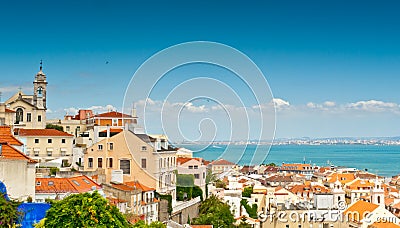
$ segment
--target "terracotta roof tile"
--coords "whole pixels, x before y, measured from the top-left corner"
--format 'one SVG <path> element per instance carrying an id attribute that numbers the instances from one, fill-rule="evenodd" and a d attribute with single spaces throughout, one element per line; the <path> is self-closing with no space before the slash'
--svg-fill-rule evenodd
<path id="1" fill-rule="evenodd" d="M 30 158 L 7 143 L 3 142 L 4 143 L 0 143 L 1 147 L 0 159 L 1 158 L 16 160 L 25 160 L 29 163 L 37 163 L 36 161 Z"/>
<path id="2" fill-rule="evenodd" d="M 96 183 L 92 180 L 86 176 L 76 176 L 78 177 L 64 178 L 36 178 L 36 182 L 35 191 L 37 193 L 64 193 L 68 192 L 73 193 L 81 193 L 88 192 L 94 190 L 91 188 L 96 187 L 97 190 L 101 189 L 101 186 Z"/>
<path id="3" fill-rule="evenodd" d="M 348 207 L 343 213 L 344 217 L 350 221 L 354 221 L 358 222 L 362 220 L 364 217 L 370 213 L 372 213 L 375 209 L 379 207 L 378 205 L 374 204 L 361 200 L 359 200 Z"/>
<path id="4" fill-rule="evenodd" d="M 338 179 L 341 184 L 345 184 L 355 179 L 355 175 L 351 173 L 333 173 L 327 178 L 329 178 L 327 182 L 331 183 L 335 183 Z"/>
<path id="5" fill-rule="evenodd" d="M 110 131 L 110 133 L 119 133 L 123 131 L 123 129 L 117 128 L 111 128 Z M 106 131 L 108 130 L 104 130 L 100 132 L 105 133 L 108 132 Z"/>
<path id="6" fill-rule="evenodd" d="M 307 183 L 303 185 L 296 185 L 292 187 L 289 191 L 290 191 L 295 194 L 301 193 L 299 194 L 309 193 L 311 192 L 315 194 L 316 193 L 326 193 L 330 192 L 330 190 L 324 186 L 316 185 L 312 185 L 309 183 Z"/>
<path id="7" fill-rule="evenodd" d="M 130 115 L 124 114 L 119 112 L 113 111 L 109 112 L 108 112 L 95 115 L 95 117 L 116 118 L 132 118 L 132 116 Z"/>
<path id="8" fill-rule="evenodd" d="M 74 136 L 65 132 L 59 131 L 55 129 L 20 129 L 18 134 L 20 135 L 18 136 L 53 136 L 68 137 L 72 137 Z"/>
<path id="9" fill-rule="evenodd" d="M 137 188 L 135 189 L 140 189 L 144 192 L 150 191 L 154 191 L 156 189 L 148 187 L 142 184 L 137 181 L 132 181 L 130 182 L 125 182 L 124 184 L 128 186 L 136 188 L 135 187 Z"/>
<path id="10" fill-rule="evenodd" d="M 213 165 L 235 165 L 235 164 L 231 162 L 224 159 L 221 159 L 214 161 L 209 164 Z"/>
<path id="11" fill-rule="evenodd" d="M 24 144 L 12 135 L 11 128 L 8 126 L 0 126 L 0 141 L 2 142 L 6 142 L 11 145 L 21 146 Z"/>
<path id="12" fill-rule="evenodd" d="M 200 158 L 190 158 L 182 157 L 178 157 L 177 160 L 177 164 L 181 164 L 181 165 L 187 162 L 192 160 L 196 160 L 200 162 L 203 160 Z"/>
<path id="13" fill-rule="evenodd" d="M 365 189 L 369 189 L 373 187 L 374 185 L 374 183 L 364 180 L 356 179 L 346 184 L 346 188 L 349 189 L 354 190 L 358 190 L 360 188 Z"/>

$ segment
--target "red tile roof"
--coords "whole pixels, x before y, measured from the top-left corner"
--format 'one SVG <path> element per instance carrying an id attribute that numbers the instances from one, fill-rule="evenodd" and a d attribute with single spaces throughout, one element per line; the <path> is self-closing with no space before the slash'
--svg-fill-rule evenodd
<path id="1" fill-rule="evenodd" d="M 68 192 L 73 193 L 82 193 L 92 191 L 94 186 L 98 191 L 102 187 L 96 183 L 92 180 L 86 176 L 76 176 L 78 177 L 64 178 L 36 178 L 36 182 L 35 191 L 37 193 L 64 193 Z"/>
<path id="2" fill-rule="evenodd" d="M 128 186 L 133 187 L 137 189 L 141 189 L 144 192 L 150 191 L 154 191 L 156 189 L 148 187 L 142 184 L 137 181 L 132 181 L 130 182 L 125 182 L 124 184 Z"/>
<path id="3" fill-rule="evenodd" d="M 110 131 L 110 133 L 119 133 L 123 131 L 123 129 L 117 128 L 111 128 Z M 100 132 L 105 133 L 108 132 L 106 131 L 108 130 L 104 130 Z"/>
<path id="4" fill-rule="evenodd" d="M 21 146 L 24 144 L 12 135 L 11 128 L 8 126 L 0 126 L 0 142 L 6 142 L 11 145 Z"/>
<path id="5" fill-rule="evenodd" d="M 178 166 L 180 163 L 181 165 L 187 162 L 192 160 L 196 160 L 200 162 L 202 161 L 202 158 L 191 158 L 179 157 L 177 158 L 177 162 Z"/>
<path id="6" fill-rule="evenodd" d="M 18 136 L 52 136 L 69 137 L 73 137 L 73 135 L 54 129 L 20 129 L 18 134 L 20 135 Z"/>
<path id="7" fill-rule="evenodd" d="M 110 111 L 112 112 L 108 112 L 95 115 L 95 117 L 110 118 L 132 118 L 132 116 L 130 115 L 125 114 L 115 111 Z"/>
<path id="8" fill-rule="evenodd" d="M 317 193 L 327 193 L 331 191 L 327 188 L 323 186 L 317 185 L 312 185 L 309 183 L 307 183 L 303 185 L 296 185 L 292 187 L 289 191 L 295 194 L 299 194 L 303 195 L 305 194 L 309 197 L 310 197 L 310 193 L 316 194 Z"/>
<path id="9" fill-rule="evenodd" d="M 0 143 L 1 147 L 0 159 L 1 158 L 16 160 L 25 160 L 29 163 L 37 163 L 36 161 L 30 158 L 7 143 L 3 142 L 4 143 Z"/>
<path id="10" fill-rule="evenodd" d="M 348 221 L 354 221 L 359 222 L 366 216 L 371 213 L 377 208 L 379 207 L 378 205 L 374 204 L 361 200 L 359 200 L 346 209 L 343 213 L 343 214 Z"/>
<path id="11" fill-rule="evenodd" d="M 209 164 L 212 165 L 232 165 L 232 166 L 236 164 L 233 163 L 223 159 L 219 159 L 219 160 L 214 161 Z"/>

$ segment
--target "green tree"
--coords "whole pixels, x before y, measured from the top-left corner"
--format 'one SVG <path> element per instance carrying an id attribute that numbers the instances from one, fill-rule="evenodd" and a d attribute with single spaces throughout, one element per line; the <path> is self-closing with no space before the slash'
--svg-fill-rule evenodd
<path id="1" fill-rule="evenodd" d="M 193 219 L 192 222 L 193 225 L 212 225 L 216 227 L 233 227 L 234 218 L 231 212 L 230 213 L 229 205 L 220 201 L 216 196 L 212 195 L 211 197 L 202 202 L 199 208 L 199 217 Z"/>
<path id="2" fill-rule="evenodd" d="M 17 209 L 18 205 L 19 207 L 20 202 L 9 200 L 11 201 L 7 201 L 2 193 L 0 193 L 0 227 L 13 227 L 18 221 L 18 219 L 21 214 Z"/>
<path id="3" fill-rule="evenodd" d="M 223 181 L 218 179 L 218 180 L 215 181 L 214 184 L 215 182 L 215 187 L 220 188 L 224 188 L 225 190 L 226 186 L 226 183 Z"/>
<path id="4" fill-rule="evenodd" d="M 50 124 L 46 124 L 46 129 L 55 129 L 59 131 L 63 131 L 63 127 L 58 125 Z"/>
<path id="5" fill-rule="evenodd" d="M 201 201 L 203 201 L 203 193 L 202 189 L 198 186 L 194 186 L 192 190 L 192 197 L 195 198 L 199 196 L 200 196 Z"/>
<path id="6" fill-rule="evenodd" d="M 47 212 L 44 220 L 43 227 L 69 227 L 73 228 L 78 227 L 129 227 L 130 225 L 123 215 L 119 211 L 115 206 L 109 204 L 106 199 L 101 196 L 96 190 L 95 192 L 70 195 L 66 198 L 60 201 L 55 202 Z"/>
<path id="7" fill-rule="evenodd" d="M 246 199 L 242 199 L 240 202 L 243 207 L 244 207 L 246 211 L 249 215 L 252 218 L 257 219 L 258 217 L 257 212 L 257 208 L 258 210 L 257 204 L 253 204 L 252 206 L 249 205 L 247 200 Z"/>
<path id="8" fill-rule="evenodd" d="M 251 186 L 247 187 L 245 187 L 242 193 L 242 197 L 245 197 L 250 198 L 252 193 L 253 193 L 253 187 Z"/>
<path id="9" fill-rule="evenodd" d="M 269 166 L 275 167 L 278 166 L 274 163 L 269 163 L 264 165 Z"/>

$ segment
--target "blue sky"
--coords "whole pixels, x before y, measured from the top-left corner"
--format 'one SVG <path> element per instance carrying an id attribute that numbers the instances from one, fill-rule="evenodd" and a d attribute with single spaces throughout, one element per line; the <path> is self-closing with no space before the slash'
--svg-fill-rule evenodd
<path id="1" fill-rule="evenodd" d="M 48 77 L 48 106 L 51 110 L 50 116 L 62 117 L 66 110 L 94 107 L 100 111 L 109 104 L 120 110 L 126 87 L 137 68 L 148 58 L 160 50 L 182 42 L 201 40 L 220 42 L 234 47 L 249 56 L 260 68 L 268 81 L 275 98 L 281 99 L 283 105 L 277 111 L 277 137 L 388 136 L 400 135 L 398 128 L 400 121 L 400 97 L 397 92 L 400 84 L 400 26 L 399 3 L 394 1 L 267 1 L 250 3 L 243 1 L 27 1 L 2 3 L 0 11 L 1 34 L 0 39 L 0 65 L 2 72 L 0 79 L 0 90 L 3 94 L 2 100 L 11 95 L 21 85 L 27 94 L 41 58 L 44 62 L 44 70 Z M 190 72 L 183 70 L 175 76 L 182 80 L 189 75 L 211 74 L 217 72 L 207 69 Z M 148 126 L 156 131 L 157 126 Z M 157 99 L 157 90 L 154 95 Z"/>

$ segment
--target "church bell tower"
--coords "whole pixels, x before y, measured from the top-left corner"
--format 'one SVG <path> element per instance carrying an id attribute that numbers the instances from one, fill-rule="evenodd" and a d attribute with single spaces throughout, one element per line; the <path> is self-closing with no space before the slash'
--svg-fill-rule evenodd
<path id="1" fill-rule="evenodd" d="M 35 79 L 33 83 L 34 87 L 34 90 L 33 103 L 37 108 L 47 110 L 46 103 L 46 89 L 47 85 L 46 76 L 43 72 L 42 69 L 42 61 L 40 61 L 40 69 L 38 73 L 36 74 Z"/>

